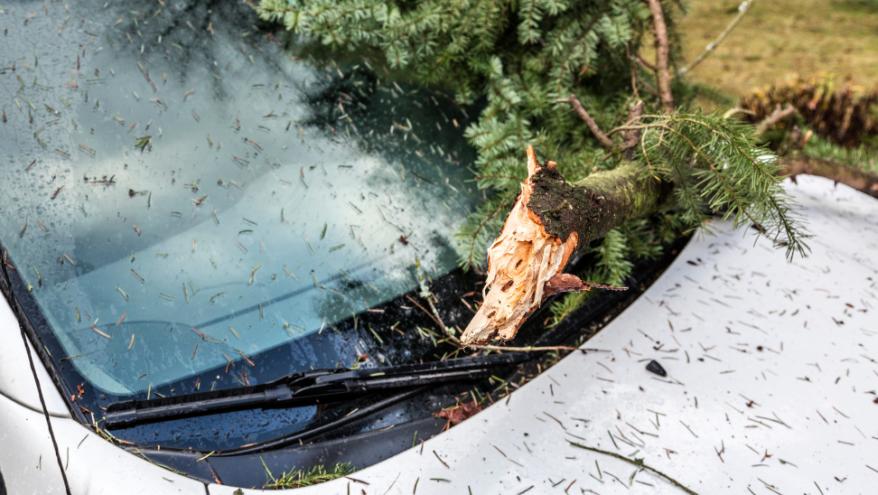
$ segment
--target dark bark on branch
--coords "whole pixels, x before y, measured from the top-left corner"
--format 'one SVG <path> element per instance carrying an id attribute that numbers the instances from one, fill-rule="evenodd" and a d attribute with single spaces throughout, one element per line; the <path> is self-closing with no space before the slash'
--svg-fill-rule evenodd
<path id="1" fill-rule="evenodd" d="M 528 148 L 528 176 L 500 234 L 488 250 L 488 270 L 484 302 L 465 330 L 460 340 L 465 345 L 482 344 L 496 339 L 511 340 L 527 317 L 540 306 L 546 297 L 563 291 L 588 290 L 596 286 L 562 271 L 574 252 L 626 221 L 656 211 L 667 192 L 668 185 L 644 174 L 642 168 L 633 163 L 624 163 L 612 170 L 597 172 L 576 183 L 566 182 L 551 161 L 542 167 L 537 161 L 533 149 Z"/>
<path id="2" fill-rule="evenodd" d="M 570 95 L 568 101 L 581 120 L 583 120 L 593 135 L 604 148 L 611 150 L 614 148 L 614 143 L 600 128 L 596 122 L 590 115 L 579 100 L 575 95 Z"/>
<path id="3" fill-rule="evenodd" d="M 603 237 L 608 231 L 629 219 L 642 217 L 655 209 L 661 193 L 661 183 L 643 172 L 643 167 L 633 163 L 625 163 L 612 170 L 596 172 L 576 183 L 568 183 L 555 168 L 542 168 L 530 179 L 533 189 L 528 206 L 550 235 L 564 239 L 575 233 L 583 244 Z"/>
<path id="4" fill-rule="evenodd" d="M 655 64 L 657 75 L 657 81 L 660 98 L 664 111 L 670 113 L 674 111 L 674 101 L 671 89 L 671 77 L 669 69 L 669 56 L 670 50 L 669 45 L 667 28 L 660 0 L 647 0 L 653 21 L 655 38 L 656 60 Z"/>
<path id="5" fill-rule="evenodd" d="M 784 159 L 781 163 L 784 173 L 795 180 L 795 175 L 804 174 L 824 177 L 851 187 L 874 197 L 878 198 L 878 175 L 854 168 L 854 167 L 814 158 L 804 157 L 793 157 Z"/>

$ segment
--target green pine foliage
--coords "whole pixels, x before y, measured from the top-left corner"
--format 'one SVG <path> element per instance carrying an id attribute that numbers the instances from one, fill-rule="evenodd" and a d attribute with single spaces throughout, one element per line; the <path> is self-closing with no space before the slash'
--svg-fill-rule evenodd
<path id="1" fill-rule="evenodd" d="M 807 237 L 793 211 L 793 204 L 783 190 L 779 181 L 776 156 L 767 149 L 756 145 L 756 137 L 751 126 L 713 115 L 676 113 L 668 115 L 646 115 L 637 126 L 642 127 L 641 154 L 647 173 L 675 184 L 674 194 L 682 221 L 694 226 L 701 222 L 706 213 L 717 215 L 738 225 L 751 224 L 761 233 L 768 236 L 779 246 L 785 247 L 789 258 L 808 253 Z"/>
<path id="2" fill-rule="evenodd" d="M 471 267 L 484 264 L 486 247 L 498 231 L 526 173 L 523 151 L 532 143 L 542 156 L 553 158 L 570 181 L 583 178 L 596 167 L 613 167 L 613 157 L 607 157 L 563 100 L 576 93 L 603 127 L 621 123 L 631 98 L 628 53 L 637 53 L 649 20 L 649 11 L 642 0 L 601 0 L 586 2 L 567 0 L 502 0 L 487 2 L 480 0 L 263 0 L 258 8 L 263 19 L 279 22 L 302 38 L 337 50 L 374 53 L 376 62 L 424 84 L 438 86 L 453 92 L 462 103 L 476 103 L 482 109 L 478 120 L 466 130 L 466 136 L 478 151 L 477 176 L 479 187 L 490 191 L 485 204 L 468 220 L 457 236 L 462 266 Z"/>
<path id="3" fill-rule="evenodd" d="M 461 265 L 468 268 L 484 264 L 486 248 L 498 232 L 526 174 L 524 149 L 533 144 L 540 155 L 556 161 L 562 174 L 570 181 L 580 180 L 595 170 L 614 168 L 624 159 L 633 159 L 644 165 L 644 172 L 674 184 L 674 204 L 648 220 L 637 220 L 618 227 L 596 244 L 598 263 L 586 274 L 592 281 L 623 285 L 634 260 L 659 256 L 664 245 L 702 224 L 707 215 L 719 214 L 738 223 L 752 222 L 792 253 L 806 249 L 779 184 L 778 173 L 769 153 L 756 146 L 751 131 L 715 116 L 696 114 L 652 115 L 633 123 L 644 130 L 633 157 L 602 149 L 568 105 L 567 98 L 576 94 L 603 130 L 623 125 L 637 90 L 649 110 L 659 108 L 652 73 L 633 61 L 632 54 L 640 53 L 643 42 L 652 40 L 650 13 L 644 0 L 262 0 L 258 10 L 263 19 L 280 23 L 302 40 L 344 53 L 368 54 L 371 63 L 401 77 L 450 91 L 462 103 L 480 109 L 478 119 L 466 129 L 466 136 L 479 153 L 475 166 L 478 186 L 486 191 L 484 204 L 467 220 L 457 236 Z M 673 21 L 681 6 L 669 0 L 663 3 L 671 37 L 672 58 L 679 52 Z M 556 317 L 566 315 L 587 296 L 574 295 L 562 299 L 551 309 Z"/>

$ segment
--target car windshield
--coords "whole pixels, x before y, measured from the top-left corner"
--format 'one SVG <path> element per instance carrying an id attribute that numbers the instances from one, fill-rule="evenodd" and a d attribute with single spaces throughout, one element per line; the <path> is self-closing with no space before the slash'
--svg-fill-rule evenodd
<path id="1" fill-rule="evenodd" d="M 149 2 L 76 0 L 68 4 L 23 1 L 0 6 L 0 185 L 0 240 L 65 355 L 53 357 L 69 361 L 91 386 L 108 394 L 128 395 L 246 360 L 259 353 L 303 340 L 331 342 L 319 348 L 309 344 L 287 355 L 287 370 L 333 367 L 351 350 L 332 344 L 334 325 L 417 288 L 415 265 L 434 277 L 451 271 L 457 262 L 450 239 L 478 200 L 468 165 L 474 156 L 461 135 L 467 116 L 448 97 L 379 78 L 366 63 L 315 63 L 311 57 L 298 56 L 239 16 L 246 6 L 233 2 L 171 2 L 162 10 Z"/>

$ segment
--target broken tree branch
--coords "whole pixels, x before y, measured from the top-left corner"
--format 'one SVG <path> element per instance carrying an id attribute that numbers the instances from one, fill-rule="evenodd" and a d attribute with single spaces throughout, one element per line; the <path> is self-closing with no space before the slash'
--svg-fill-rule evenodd
<path id="1" fill-rule="evenodd" d="M 655 38 L 656 58 L 655 64 L 657 75 L 657 81 L 660 99 L 665 112 L 671 113 L 674 109 L 674 101 L 671 89 L 671 78 L 669 70 L 669 56 L 670 50 L 669 45 L 667 28 L 660 0 L 647 0 L 653 21 Z"/>
<path id="2" fill-rule="evenodd" d="M 528 316 L 536 310 L 549 295 L 572 290 L 584 291 L 599 287 L 562 272 L 574 252 L 596 239 L 603 237 L 608 231 L 626 220 L 643 216 L 655 210 L 661 201 L 667 185 L 644 173 L 642 167 L 630 162 L 623 163 L 613 170 L 596 172 L 575 183 L 569 183 L 560 175 L 553 162 L 542 165 L 538 162 L 533 147 L 527 149 L 528 177 L 521 185 L 521 191 L 498 237 L 488 249 L 488 269 L 484 302 L 466 328 L 460 340 L 465 345 L 482 344 L 496 339 L 511 340 Z"/>
<path id="3" fill-rule="evenodd" d="M 815 158 L 795 156 L 781 160 L 781 165 L 784 173 L 794 179 L 796 175 L 805 174 L 824 177 L 851 187 L 874 197 L 878 198 L 878 175 L 851 166 Z"/>
<path id="4" fill-rule="evenodd" d="M 859 169 L 854 166 L 823 159 L 795 154 L 781 158 L 780 164 L 782 171 L 794 181 L 797 175 L 802 174 L 820 176 L 830 179 L 837 183 L 841 183 L 874 197 L 878 198 L 878 174 Z M 778 123 L 799 112 L 791 103 L 782 108 L 778 105 L 774 111 L 756 125 L 755 135 L 759 136 Z M 806 134 L 801 146 L 806 142 L 810 134 Z"/>
<path id="5" fill-rule="evenodd" d="M 708 44 L 702 52 L 689 64 L 678 71 L 676 75 L 682 76 L 693 70 L 705 59 L 716 50 L 716 49 L 725 39 L 738 24 L 748 11 L 754 0 L 744 0 L 739 4 L 737 14 L 715 40 Z"/>
<path id="6" fill-rule="evenodd" d="M 593 135 L 603 147 L 609 150 L 614 149 L 614 142 L 602 131 L 598 125 L 586 110 L 578 98 L 574 95 L 570 95 L 568 98 L 568 102 L 580 118 L 580 119 L 584 121 Z"/>
<path id="7" fill-rule="evenodd" d="M 767 130 L 789 117 L 796 114 L 797 112 L 796 108 L 790 104 L 785 105 L 782 109 L 779 104 L 774 111 L 767 117 L 757 124 L 755 131 L 756 135 L 760 136 L 766 132 Z"/>
<path id="8" fill-rule="evenodd" d="M 499 352 L 547 352 L 574 351 L 576 347 L 563 345 L 551 346 L 517 346 L 477 345 L 465 345 L 456 336 L 454 332 L 446 325 L 433 301 L 435 297 L 428 286 L 426 278 L 420 270 L 420 263 L 416 264 L 417 276 L 420 288 L 420 297 L 426 302 L 430 309 L 429 311 L 415 299 L 409 295 L 405 296 L 413 305 L 433 320 L 437 326 L 451 343 L 459 348 L 469 347 L 475 349 Z M 605 286 L 600 287 L 614 290 L 620 290 L 620 288 Z"/>

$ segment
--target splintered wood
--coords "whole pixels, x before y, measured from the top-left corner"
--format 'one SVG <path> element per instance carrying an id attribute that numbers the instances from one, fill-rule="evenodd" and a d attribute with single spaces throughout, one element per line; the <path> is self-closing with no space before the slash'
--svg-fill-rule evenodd
<path id="1" fill-rule="evenodd" d="M 509 340 L 513 338 L 524 321 L 541 305 L 545 298 L 561 292 L 590 290 L 591 285 L 570 274 L 561 273 L 568 261 L 578 246 L 579 235 L 573 231 L 565 240 L 547 233 L 540 217 L 528 206 L 541 166 L 538 162 L 533 147 L 527 149 L 528 177 L 521 185 L 521 191 L 509 215 L 499 236 L 488 249 L 488 272 L 484 293 L 484 302 L 466 328 L 461 338 L 463 344 L 481 344 L 494 340 Z M 550 161 L 545 165 L 549 170 L 554 169 L 555 163 Z"/>

